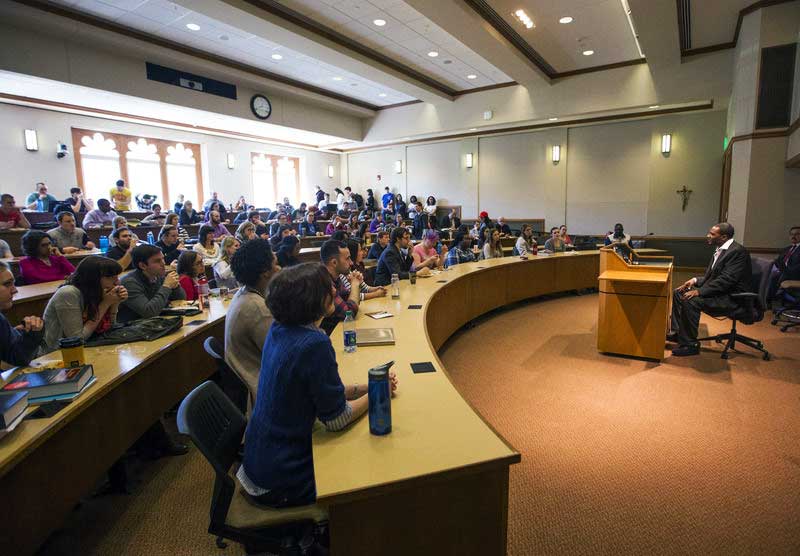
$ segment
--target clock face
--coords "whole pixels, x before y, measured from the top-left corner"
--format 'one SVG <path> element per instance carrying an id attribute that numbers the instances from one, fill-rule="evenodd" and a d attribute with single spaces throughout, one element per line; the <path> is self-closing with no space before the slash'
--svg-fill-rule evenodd
<path id="1" fill-rule="evenodd" d="M 271 103 L 265 96 L 259 94 L 252 96 L 250 104 L 253 114 L 260 119 L 267 119 L 271 113 Z"/>

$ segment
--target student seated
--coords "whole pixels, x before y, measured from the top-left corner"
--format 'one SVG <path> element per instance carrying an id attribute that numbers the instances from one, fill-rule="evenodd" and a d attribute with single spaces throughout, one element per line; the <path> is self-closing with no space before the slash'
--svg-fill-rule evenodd
<path id="1" fill-rule="evenodd" d="M 379 286 L 385 286 L 391 283 L 392 274 L 397 274 L 400 279 L 408 279 L 410 271 L 413 265 L 413 257 L 408 253 L 410 242 L 410 234 L 406 228 L 395 228 L 391 234 L 390 243 L 382 253 L 378 261 L 375 274 L 375 284 Z"/>
<path id="2" fill-rule="evenodd" d="M 372 221 L 370 222 L 369 226 L 369 230 L 371 233 L 375 233 L 379 231 L 383 230 L 384 226 L 383 214 L 380 212 L 376 212 L 374 217 Z"/>
<path id="3" fill-rule="evenodd" d="M 452 246 L 447 255 L 444 266 L 448 268 L 452 266 L 468 262 L 473 262 L 476 260 L 475 255 L 471 249 L 472 237 L 462 231 L 458 231 L 455 235 Z"/>
<path id="4" fill-rule="evenodd" d="M 283 225 L 278 228 L 275 234 L 270 237 L 271 246 L 275 252 L 278 248 L 283 239 L 291 235 L 294 235 L 294 230 L 289 224 Z"/>
<path id="5" fill-rule="evenodd" d="M 6 241 L 0 239 L 0 259 L 9 259 L 13 258 L 13 254 L 9 245 Z"/>
<path id="6" fill-rule="evenodd" d="M 0 361 L 16 366 L 28 365 L 34 357 L 43 337 L 43 320 L 36 316 L 26 316 L 18 326 L 13 327 L 1 313 L 10 310 L 13 304 L 13 297 L 17 292 L 14 282 L 14 276 L 6 263 L 0 261 Z"/>
<path id="7" fill-rule="evenodd" d="M 236 239 L 240 241 L 241 245 L 257 237 L 256 232 L 256 228 L 254 224 L 249 221 L 245 221 L 240 224 L 236 231 L 235 235 Z"/>
<path id="8" fill-rule="evenodd" d="M 381 254 L 388 244 L 390 236 L 389 232 L 385 231 L 381 231 L 377 233 L 377 241 L 371 245 L 366 258 L 375 260 L 379 259 Z"/>
<path id="9" fill-rule="evenodd" d="M 234 289 L 238 287 L 236 280 L 233 275 L 231 267 L 231 260 L 236 251 L 240 248 L 240 241 L 232 236 L 226 236 L 220 244 L 221 254 L 219 260 L 213 266 L 213 272 L 217 287 L 225 287 L 230 289 Z"/>
<path id="10" fill-rule="evenodd" d="M 319 236 L 323 235 L 323 231 L 318 229 L 316 221 L 316 211 L 308 211 L 303 222 L 300 223 L 299 228 L 299 232 L 301 237 L 310 236 Z"/>
<path id="11" fill-rule="evenodd" d="M 438 233 L 434 230 L 426 230 L 423 234 L 423 240 L 413 248 L 412 253 L 415 269 L 428 268 L 434 269 L 442 266 L 444 259 L 447 253 L 447 246 L 442 246 L 442 256 L 440 257 L 436 250 L 436 246 L 439 241 Z"/>
<path id="12" fill-rule="evenodd" d="M 510 227 L 506 222 L 505 217 L 502 216 L 497 219 L 497 223 L 496 228 L 500 231 L 501 237 L 512 236 L 512 231 Z"/>
<path id="13" fill-rule="evenodd" d="M 263 239 L 269 239 L 269 233 L 267 225 L 261 220 L 260 214 L 257 210 L 253 210 L 248 213 L 247 220 L 253 224 L 255 231 L 255 235 Z"/>
<path id="14" fill-rule="evenodd" d="M 64 200 L 61 204 L 64 210 L 70 211 L 74 214 L 82 213 L 86 213 L 94 209 L 94 202 L 90 199 L 84 197 L 82 190 L 78 187 L 72 187 L 70 190 L 70 197 Z"/>
<path id="15" fill-rule="evenodd" d="M 624 228 L 621 223 L 617 223 L 614 227 L 614 232 L 608 234 L 604 241 L 604 245 L 610 245 L 616 243 L 623 243 L 627 245 L 632 248 L 631 239 L 629 235 L 624 232 Z"/>
<path id="16" fill-rule="evenodd" d="M 316 419 L 321 420 L 328 430 L 340 431 L 368 410 L 367 384 L 343 385 L 339 375 L 335 354 L 329 338 L 318 327 L 324 317 L 334 312 L 334 290 L 330 273 L 319 264 L 307 263 L 281 271 L 268 284 L 267 303 L 274 318 L 264 345 L 256 402 L 246 431 L 244 461 L 236 475 L 245 491 L 261 504 L 273 507 L 286 507 L 310 504 L 316 500 L 311 434 Z M 390 372 L 391 390 L 396 391 L 397 383 L 395 375 Z"/>
<path id="17" fill-rule="evenodd" d="M 559 229 L 561 238 L 564 243 L 568 246 L 572 246 L 573 245 L 573 241 L 567 232 L 567 226 L 565 225 L 561 225 Z"/>
<path id="18" fill-rule="evenodd" d="M 178 214 L 174 213 L 168 213 L 165 220 L 164 225 L 169 225 L 174 226 L 178 231 L 178 239 L 180 244 L 185 244 L 191 239 L 186 229 L 181 226 L 180 223 Z"/>
<path id="19" fill-rule="evenodd" d="M 278 231 L 282 227 L 288 225 L 288 217 L 284 214 L 280 213 L 278 216 L 276 221 L 271 223 L 269 230 L 269 235 L 274 236 Z"/>
<path id="20" fill-rule="evenodd" d="M 166 264 L 171 264 L 178 259 L 183 251 L 184 247 L 179 241 L 178 231 L 174 226 L 166 225 L 162 227 L 159 233 L 159 238 L 155 245 L 161 249 L 164 254 Z"/>
<path id="21" fill-rule="evenodd" d="M 80 337 L 86 340 L 95 334 L 101 334 L 111 328 L 116 322 L 119 306 L 128 296 L 127 290 L 119 282 L 118 278 L 123 269 L 115 260 L 101 256 L 90 256 L 81 261 L 74 272 L 63 285 L 58 288 L 48 302 L 44 312 L 44 320 L 46 324 L 44 341 L 39 354 L 49 353 L 58 349 L 60 338 Z"/>
<path id="22" fill-rule="evenodd" d="M 109 201 L 105 199 L 99 199 L 97 202 L 97 208 L 89 212 L 84 216 L 83 225 L 86 228 L 110 226 L 117 215 L 111 208 Z"/>
<path id="23" fill-rule="evenodd" d="M 76 227 L 75 217 L 71 212 L 63 211 L 57 214 L 58 226 L 47 231 L 55 247 L 65 254 L 69 254 L 84 250 L 91 250 L 95 249 L 95 244 L 89 240 L 88 236 L 84 230 Z"/>
<path id="24" fill-rule="evenodd" d="M 167 271 L 163 253 L 158 247 L 146 244 L 135 247 L 132 254 L 133 264 L 136 270 L 125 275 L 121 282 L 128 292 L 128 299 L 121 304 L 118 319 L 121 323 L 136 319 L 157 316 L 172 300 L 185 300 L 185 292 L 180 286 L 177 272 L 171 269 Z"/>
<path id="25" fill-rule="evenodd" d="M 61 280 L 70 275 L 76 269 L 69 261 L 59 253 L 56 247 L 52 245 L 52 240 L 48 234 L 39 230 L 30 230 L 24 234 L 21 240 L 24 257 L 19 260 L 19 270 L 21 278 L 26 285 Z"/>
<path id="26" fill-rule="evenodd" d="M 485 234 L 485 239 L 483 249 L 483 259 L 501 258 L 504 256 L 502 248 L 501 237 L 501 231 L 497 228 L 487 228 Z"/>
<path id="27" fill-rule="evenodd" d="M 321 262 L 330 274 L 332 284 L 335 291 L 334 300 L 334 311 L 324 319 L 323 328 L 329 333 L 334 329 L 337 323 L 344 320 L 348 311 L 355 316 L 358 312 L 360 299 L 360 285 L 364 277 L 359 273 L 350 271 L 352 263 L 350 252 L 345 242 L 331 239 L 322 244 L 320 251 Z M 342 277 L 348 278 L 347 285 L 343 282 Z"/>
<path id="28" fill-rule="evenodd" d="M 177 271 L 179 279 L 179 283 L 185 294 L 185 300 L 190 301 L 198 299 L 199 295 L 198 278 L 204 274 L 205 267 L 202 257 L 199 253 L 192 251 L 185 251 L 177 258 Z"/>
<path id="29" fill-rule="evenodd" d="M 105 256 L 118 262 L 124 271 L 133 269 L 132 258 L 132 252 L 138 243 L 138 239 L 126 226 L 115 230 L 112 234 L 112 239 L 114 239 L 115 245 L 107 250 Z"/>
<path id="30" fill-rule="evenodd" d="M 241 246 L 231 258 L 231 268 L 236 281 L 242 286 L 233 297 L 228 308 L 225 323 L 225 361 L 247 385 L 250 395 L 250 407 L 255 403 L 263 348 L 267 334 L 273 319 L 265 300 L 267 285 L 274 274 L 280 270 L 273 252 L 268 241 L 256 238 Z"/>
<path id="31" fill-rule="evenodd" d="M 534 247 L 537 243 L 533 236 L 533 231 L 531 225 L 527 224 L 524 224 L 520 235 L 515 244 L 516 252 L 521 256 L 525 256 L 532 255 Z"/>
<path id="32" fill-rule="evenodd" d="M 295 235 L 291 234 L 282 239 L 278 247 L 276 254 L 279 265 L 283 268 L 287 268 L 291 266 L 295 266 L 301 263 L 299 258 L 300 250 L 300 240 Z"/>
<path id="33" fill-rule="evenodd" d="M 350 253 L 351 264 L 350 269 L 351 273 L 356 272 L 360 273 L 362 278 L 366 269 L 363 262 L 366 251 L 361 241 L 354 239 L 350 239 L 345 242 Z M 360 282 L 360 301 L 386 296 L 387 291 L 385 287 L 379 286 L 370 286 L 365 279 Z M 343 274 L 339 276 L 342 282 L 344 290 L 351 290 L 352 286 L 349 281 L 348 275 Z"/>
<path id="34" fill-rule="evenodd" d="M 229 231 L 223 222 L 219 211 L 215 210 L 211 210 L 208 214 L 209 217 L 207 225 L 213 229 L 213 236 L 215 239 L 230 235 L 231 235 Z"/>
<path id="35" fill-rule="evenodd" d="M 166 214 L 162 212 L 162 207 L 156 203 L 152 205 L 152 213 L 147 215 L 141 222 L 145 225 L 149 225 L 164 226 L 166 218 Z"/>
<path id="36" fill-rule="evenodd" d="M 149 211 L 153 210 L 157 196 L 156 195 L 144 194 L 145 195 L 136 194 L 135 198 L 138 208 L 143 211 Z"/>
<path id="37" fill-rule="evenodd" d="M 557 227 L 552 227 L 551 230 L 551 237 L 547 239 L 544 245 L 544 249 L 549 252 L 562 252 L 566 251 L 566 245 L 563 241 L 560 234 L 560 229 Z"/>
<path id="38" fill-rule="evenodd" d="M 195 209 L 194 211 L 191 201 L 185 201 L 179 213 L 179 225 L 184 226 L 200 223 L 202 220 L 202 218 Z"/>
<path id="39" fill-rule="evenodd" d="M 27 209 L 40 212 L 51 212 L 58 203 L 58 200 L 53 196 L 48 193 L 48 189 L 45 183 L 40 182 L 36 184 L 36 191 L 28 195 L 25 205 Z"/>
<path id="40" fill-rule="evenodd" d="M 212 227 L 207 225 L 204 225 L 200 227 L 198 234 L 198 242 L 192 246 L 193 250 L 201 254 L 204 260 L 204 264 L 212 266 L 218 260 L 220 252 L 219 248 L 214 239 L 214 231 Z"/>
<path id="41" fill-rule="evenodd" d="M 16 228 L 23 228 L 28 229 L 31 227 L 30 223 L 19 208 L 15 206 L 15 200 L 13 196 L 9 194 L 2 194 L 0 197 L 0 231 Z"/>

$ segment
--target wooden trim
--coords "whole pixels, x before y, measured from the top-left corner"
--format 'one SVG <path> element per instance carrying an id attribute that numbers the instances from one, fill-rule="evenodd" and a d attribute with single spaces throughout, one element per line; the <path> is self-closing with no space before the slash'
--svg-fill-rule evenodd
<path id="1" fill-rule="evenodd" d="M 787 134 L 790 135 L 794 133 L 799 127 L 800 129 L 800 117 L 799 117 L 793 122 L 792 122 L 787 131 Z"/>
<path id="2" fill-rule="evenodd" d="M 732 150 L 726 149 L 723 155 L 723 165 L 722 180 L 720 194 L 720 202 L 718 216 L 718 222 L 727 222 L 729 204 L 730 184 L 732 169 Z"/>
<path id="3" fill-rule="evenodd" d="M 684 49 L 681 42 L 681 56 L 684 57 L 737 47 L 739 37 L 744 16 L 761 9 L 797 0 L 761 0 L 747 6 L 739 11 L 737 22 L 733 38 L 731 42 L 722 43 L 694 49 Z M 680 6 L 681 0 L 675 0 L 678 8 L 679 35 L 681 31 L 680 26 Z M 689 36 L 691 39 L 691 22 L 689 19 L 689 25 L 688 30 Z M 688 8 L 689 0 L 685 0 Z"/>
<path id="4" fill-rule="evenodd" d="M 421 100 L 412 100 L 414 101 L 409 101 L 383 106 L 378 108 L 379 111 L 411 105 L 418 104 L 424 102 Z"/>
<path id="5" fill-rule="evenodd" d="M 461 96 L 474 93 L 481 92 L 514 86 L 519 85 L 519 83 L 515 81 L 512 81 L 475 88 L 457 91 L 456 96 Z"/>
<path id="6" fill-rule="evenodd" d="M 646 64 L 647 62 L 646 58 L 638 58 L 636 59 L 597 66 L 596 66 L 563 72 L 559 72 L 553 75 L 553 79 L 560 79 L 577 75 L 602 71 L 635 65 Z"/>
<path id="7" fill-rule="evenodd" d="M 338 152 L 351 153 L 388 148 L 392 146 L 425 143 L 440 142 L 471 137 L 486 136 L 511 133 L 518 133 L 535 130 L 547 129 L 613 121 L 621 121 L 648 116 L 654 116 L 678 113 L 683 113 L 713 109 L 713 99 L 704 104 L 686 107 L 642 111 L 625 114 L 602 116 L 559 122 L 552 122 L 487 130 L 483 131 L 468 132 L 404 141 L 396 141 L 368 147 L 361 147 L 346 149 L 337 149 Z"/>
<path id="8" fill-rule="evenodd" d="M 787 160 L 785 166 L 788 168 L 800 168 L 800 153 L 798 153 L 798 154 L 791 158 Z"/>
<path id="9" fill-rule="evenodd" d="M 204 204 L 204 187 L 202 173 L 201 146 L 198 144 L 191 144 L 185 143 L 184 145 L 191 149 L 196 160 L 195 166 L 196 178 L 196 190 L 198 202 L 198 208 L 202 208 Z M 170 204 L 174 204 L 173 200 L 168 197 L 168 182 L 164 182 L 164 187 L 167 188 L 167 191 L 164 197 L 164 209 L 167 213 L 170 209 L 170 205 L 167 203 L 168 199 Z M 163 165 L 165 173 L 167 168 L 166 157 L 165 157 L 162 164 Z"/>
<path id="10" fill-rule="evenodd" d="M 185 123 L 144 116 L 130 114 L 108 110 L 72 104 L 31 97 L 0 93 L 0 102 L 4 99 L 20 102 L 40 104 L 44 106 L 27 106 L 31 108 L 45 110 L 49 110 L 49 107 L 86 112 L 117 118 L 122 118 L 145 124 L 174 127 L 195 133 L 218 134 L 259 141 L 272 142 L 280 144 L 309 149 L 319 149 L 320 147 L 315 145 L 283 140 L 241 132 L 220 129 L 199 125 L 190 125 Z"/>
<path id="11" fill-rule="evenodd" d="M 76 182 L 83 192 L 85 190 L 83 182 L 82 161 L 81 157 L 78 156 L 80 145 L 80 132 L 73 128 L 71 128 L 73 155 L 75 161 L 76 173 Z"/>
<path id="12" fill-rule="evenodd" d="M 160 164 L 159 167 L 162 184 L 162 199 L 165 201 L 161 204 L 165 212 L 169 212 L 170 208 L 168 201 L 169 200 L 168 193 L 169 190 L 168 185 L 168 174 L 166 164 Z M 166 145 L 162 143 L 156 144 L 157 152 L 161 158 L 164 161 L 167 155 Z M 198 201 L 198 209 L 202 209 L 202 201 Z M 198 194 L 198 199 L 201 199 Z"/>
<path id="13" fill-rule="evenodd" d="M 781 130 L 767 131 L 756 132 L 732 137 L 729 142 L 725 152 L 732 151 L 733 145 L 737 142 L 745 140 L 767 139 L 772 138 L 786 137 L 789 135 L 788 131 L 789 127 Z"/>
<path id="14" fill-rule="evenodd" d="M 147 33 L 136 30 L 83 13 L 37 0 L 12 0 L 16 2 L 46 12 L 131 38 L 174 51 L 191 56 L 266 79 L 304 90 L 322 96 L 374 111 L 378 110 L 379 106 L 365 101 L 344 95 L 241 62 L 228 58 L 200 50 L 182 43 L 175 42 Z"/>

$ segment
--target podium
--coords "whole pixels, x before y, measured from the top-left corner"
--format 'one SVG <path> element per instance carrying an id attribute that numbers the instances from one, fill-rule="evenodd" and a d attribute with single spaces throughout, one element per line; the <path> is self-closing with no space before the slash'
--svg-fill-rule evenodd
<path id="1" fill-rule="evenodd" d="M 672 282 L 673 258 L 669 256 L 643 256 L 622 243 L 600 249 L 599 308 L 597 343 L 599 352 L 659 360 L 663 359 L 672 301 Z"/>

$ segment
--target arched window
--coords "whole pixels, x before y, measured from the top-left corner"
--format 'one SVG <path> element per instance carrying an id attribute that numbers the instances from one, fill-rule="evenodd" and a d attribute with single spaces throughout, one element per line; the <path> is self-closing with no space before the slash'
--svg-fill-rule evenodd
<path id="1" fill-rule="evenodd" d="M 254 204 L 259 208 L 265 208 L 274 209 L 276 203 L 287 197 L 295 204 L 300 204 L 300 158 L 292 157 L 284 157 L 262 153 L 251 153 L 251 170 L 254 193 Z"/>
<path id="2" fill-rule="evenodd" d="M 161 158 L 156 145 L 140 137 L 137 141 L 131 141 L 127 143 L 128 150 L 126 154 L 128 179 L 127 184 L 134 197 L 149 194 L 158 196 L 157 203 L 162 204 L 162 193 Z"/>
<path id="3" fill-rule="evenodd" d="M 102 133 L 96 132 L 91 135 L 84 135 L 79 141 L 80 146 L 76 151 L 76 156 L 81 162 L 78 174 L 80 184 L 86 196 L 93 199 L 107 198 L 110 190 L 121 176 L 120 165 L 120 157 L 115 139 L 105 137 Z"/>

